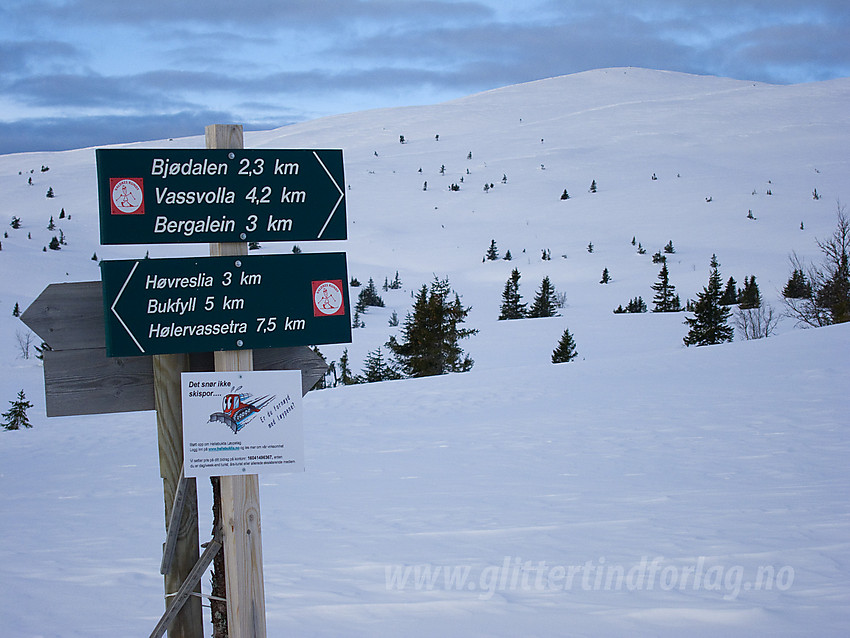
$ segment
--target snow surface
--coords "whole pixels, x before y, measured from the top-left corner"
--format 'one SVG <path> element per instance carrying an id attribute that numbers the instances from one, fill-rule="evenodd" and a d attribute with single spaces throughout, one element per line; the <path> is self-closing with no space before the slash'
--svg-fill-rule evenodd
<path id="1" fill-rule="evenodd" d="M 446 275 L 471 310 L 467 324 L 481 332 L 462 344 L 477 363 L 468 374 L 322 390 L 305 396 L 306 473 L 261 476 L 264 562 L 268 635 L 339 636 L 844 636 L 850 634 L 850 485 L 848 423 L 848 325 L 803 331 L 784 319 L 771 339 L 685 349 L 683 314 L 614 315 L 612 309 L 641 294 L 649 305 L 659 269 L 650 256 L 671 239 L 670 278 L 684 302 L 706 286 L 711 255 L 717 253 L 723 278 L 756 275 L 763 297 L 779 311 L 791 253 L 817 260 L 816 239 L 830 236 L 850 172 L 850 80 L 783 86 L 637 69 L 606 69 L 500 89 L 439 105 L 353 113 L 246 136 L 246 147 L 344 149 L 350 239 L 343 243 L 300 245 L 305 251 L 345 250 L 351 275 L 381 284 L 398 270 L 404 290 L 382 292 L 387 308 L 369 310 L 352 344 L 321 347 L 331 361 L 348 348 L 355 369 L 396 330 L 386 324 L 394 309 L 402 320 L 418 287 Z M 23 227 L 1 238 L 0 265 L 0 400 L 5 407 L 22 388 L 32 403 L 32 430 L 0 433 L 0 578 L 4 637 L 104 637 L 148 635 L 164 609 L 159 565 L 164 526 L 154 412 L 46 419 L 41 366 L 18 347 L 28 329 L 11 315 L 15 302 L 24 310 L 48 283 L 98 279 L 97 258 L 206 254 L 207 246 L 98 246 L 94 152 L 82 150 L 0 156 L 0 219 L 22 218 Z M 513 267 L 521 271 L 520 291 L 529 303 L 545 274 L 568 299 L 558 318 L 498 322 L 501 292 Z M 576 339 L 580 359 L 554 366 L 548 359 L 565 327 Z M 62 251 L 42 251 L 56 231 L 45 230 L 51 214 L 68 239 Z M 210 490 L 199 485 L 202 537 L 210 527 Z M 202 137 L 137 144 L 146 147 L 203 147 Z M 481 262 L 492 238 L 514 261 Z M 289 252 L 292 246 L 265 244 L 260 252 Z M 607 266 L 613 283 L 597 283 Z M 638 256 L 632 236 L 648 250 Z"/>

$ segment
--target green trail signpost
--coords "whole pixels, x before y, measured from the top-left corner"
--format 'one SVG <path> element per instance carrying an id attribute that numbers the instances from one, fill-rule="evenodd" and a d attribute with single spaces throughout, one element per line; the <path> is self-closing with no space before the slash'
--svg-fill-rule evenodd
<path id="1" fill-rule="evenodd" d="M 101 262 L 106 324 L 106 348 L 108 356 L 124 356 L 285 347 L 350 342 L 351 332 L 345 253 L 304 254 L 126 260 Z"/>
<path id="2" fill-rule="evenodd" d="M 347 239 L 343 163 L 341 150 L 263 149 L 97 149 L 96 153 L 101 239 L 102 244 L 224 243 L 233 242 L 342 240 Z"/>

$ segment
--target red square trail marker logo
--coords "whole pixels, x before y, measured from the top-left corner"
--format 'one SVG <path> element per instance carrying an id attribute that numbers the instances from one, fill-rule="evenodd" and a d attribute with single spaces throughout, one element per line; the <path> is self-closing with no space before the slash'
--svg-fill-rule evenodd
<path id="1" fill-rule="evenodd" d="M 110 178 L 111 210 L 111 215 L 144 215 L 143 178 Z"/>
<path id="2" fill-rule="evenodd" d="M 332 280 L 328 281 L 312 281 L 313 295 L 314 315 L 315 317 L 343 315 L 345 312 L 342 288 L 343 284 L 341 280 Z"/>

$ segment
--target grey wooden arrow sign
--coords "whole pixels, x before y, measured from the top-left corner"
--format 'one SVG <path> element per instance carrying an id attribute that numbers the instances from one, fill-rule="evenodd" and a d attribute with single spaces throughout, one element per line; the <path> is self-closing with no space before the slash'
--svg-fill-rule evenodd
<path id="1" fill-rule="evenodd" d="M 148 356 L 110 358 L 106 356 L 101 282 L 50 284 L 21 316 L 21 320 L 52 349 L 44 351 L 44 368 L 47 417 L 124 412 L 155 409 L 152 358 Z M 254 351 L 254 366 L 256 370 L 302 370 L 302 393 L 306 394 L 324 375 L 327 369 L 326 363 L 307 346 L 283 348 L 268 348 Z M 191 372 L 214 371 L 213 353 L 190 354 Z"/>

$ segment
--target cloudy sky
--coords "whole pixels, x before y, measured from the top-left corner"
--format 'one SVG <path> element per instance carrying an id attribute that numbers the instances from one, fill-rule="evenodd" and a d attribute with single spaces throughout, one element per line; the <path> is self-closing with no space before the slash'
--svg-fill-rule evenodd
<path id="1" fill-rule="evenodd" d="M 434 103 L 502 86 L 602 67 L 636 66 L 786 84 L 850 76 L 850 3 L 846 0 L 590 0 L 240 0 L 145 0 L 141 2 L 111 2 L 107 0 L 4 0 L 0 6 L 0 154 L 37 150 L 53 150 L 199 134 L 210 123 L 243 123 L 247 130 L 267 129 L 332 114 L 380 107 Z"/>

